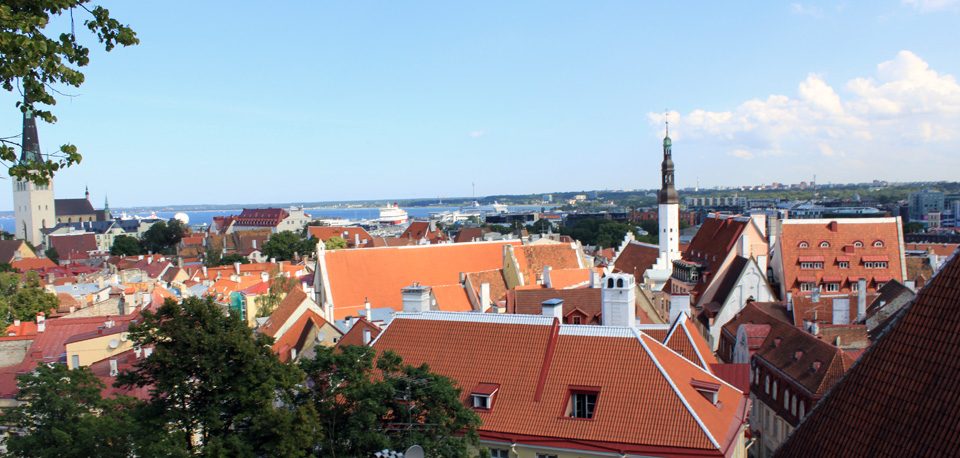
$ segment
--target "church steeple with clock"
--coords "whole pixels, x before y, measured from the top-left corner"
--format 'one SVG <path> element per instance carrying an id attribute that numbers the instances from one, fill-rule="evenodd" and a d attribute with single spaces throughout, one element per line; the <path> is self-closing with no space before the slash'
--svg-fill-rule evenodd
<path id="1" fill-rule="evenodd" d="M 661 188 L 658 194 L 659 245 L 660 257 L 665 259 L 670 266 L 674 260 L 680 259 L 679 244 L 679 200 L 674 181 L 674 164 L 672 158 L 672 141 L 669 135 L 669 121 L 666 121 L 666 132 L 663 142 L 663 159 L 661 167 Z"/>

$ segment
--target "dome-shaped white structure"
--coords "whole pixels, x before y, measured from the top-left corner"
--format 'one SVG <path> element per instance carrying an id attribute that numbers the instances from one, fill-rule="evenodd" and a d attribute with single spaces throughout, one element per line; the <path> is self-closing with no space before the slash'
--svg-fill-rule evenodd
<path id="1" fill-rule="evenodd" d="M 179 212 L 175 214 L 173 218 L 179 221 L 185 225 L 189 225 L 189 216 L 185 213 L 183 212 Z"/>

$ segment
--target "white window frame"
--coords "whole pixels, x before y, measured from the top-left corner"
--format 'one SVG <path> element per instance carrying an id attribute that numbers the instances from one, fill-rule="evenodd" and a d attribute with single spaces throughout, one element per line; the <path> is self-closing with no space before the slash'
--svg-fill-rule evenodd
<path id="1" fill-rule="evenodd" d="M 473 408 L 485 410 L 490 410 L 492 406 L 492 400 L 490 395 L 486 395 L 482 394 L 472 393 L 471 396 L 471 403 Z"/>
<path id="2" fill-rule="evenodd" d="M 840 284 L 835 282 L 830 282 L 825 284 L 825 291 L 828 292 L 838 292 L 840 289 Z"/>

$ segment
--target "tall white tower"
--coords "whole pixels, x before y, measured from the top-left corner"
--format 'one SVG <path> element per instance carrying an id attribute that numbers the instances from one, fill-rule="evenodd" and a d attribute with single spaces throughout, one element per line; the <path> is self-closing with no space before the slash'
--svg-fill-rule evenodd
<path id="1" fill-rule="evenodd" d="M 38 184 L 23 180 L 13 180 L 13 194 L 15 218 L 15 234 L 17 238 L 23 239 L 34 245 L 39 245 L 43 240 L 41 229 L 56 226 L 53 184 L 52 178 L 47 184 Z M 23 115 L 22 150 L 19 160 L 20 164 L 26 164 L 43 162 L 40 150 L 36 122 L 31 110 L 26 110 Z"/>
<path id="2" fill-rule="evenodd" d="M 674 165 L 672 159 L 672 142 L 669 136 L 669 124 L 663 142 L 662 179 L 661 188 L 658 194 L 659 249 L 661 259 L 665 258 L 668 266 L 672 266 L 673 261 L 680 259 L 679 242 L 679 201 L 674 182 Z"/>

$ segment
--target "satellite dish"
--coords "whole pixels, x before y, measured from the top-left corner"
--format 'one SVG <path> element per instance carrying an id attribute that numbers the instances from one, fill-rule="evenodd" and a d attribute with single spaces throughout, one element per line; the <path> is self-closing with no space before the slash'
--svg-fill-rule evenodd
<path id="1" fill-rule="evenodd" d="M 114 349 L 118 348 L 120 344 L 119 340 L 115 339 L 112 339 L 109 343 L 109 348 Z"/>
<path id="2" fill-rule="evenodd" d="M 404 454 L 404 458 L 424 458 L 425 454 L 424 450 L 421 446 L 417 445 L 413 445 L 406 450 Z"/>

